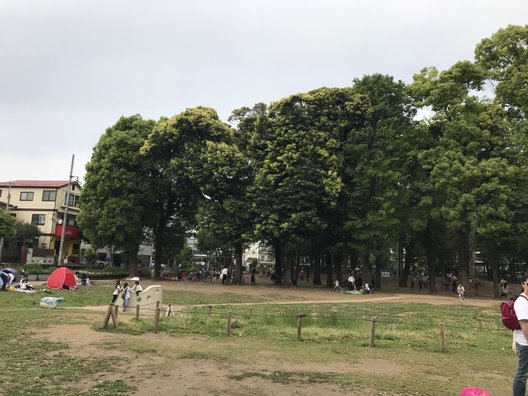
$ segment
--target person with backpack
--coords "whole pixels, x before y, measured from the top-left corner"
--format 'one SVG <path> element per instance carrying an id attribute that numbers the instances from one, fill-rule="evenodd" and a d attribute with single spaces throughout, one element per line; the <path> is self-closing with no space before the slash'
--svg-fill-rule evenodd
<path id="1" fill-rule="evenodd" d="M 526 390 L 526 381 L 528 377 L 528 276 L 525 276 L 522 283 L 523 291 L 515 301 L 514 306 L 514 310 L 520 325 L 520 329 L 514 330 L 514 335 L 518 359 L 518 368 L 513 383 L 513 396 L 525 396 Z"/>

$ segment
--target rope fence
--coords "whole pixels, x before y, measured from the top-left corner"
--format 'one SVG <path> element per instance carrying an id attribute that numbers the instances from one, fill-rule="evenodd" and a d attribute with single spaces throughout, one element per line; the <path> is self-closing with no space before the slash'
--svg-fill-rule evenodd
<path id="1" fill-rule="evenodd" d="M 303 326 L 310 326 L 317 322 L 330 319 L 341 324 L 359 323 L 370 324 L 369 348 L 376 347 L 376 337 L 382 329 L 389 329 L 396 326 L 399 330 L 415 330 L 434 329 L 438 332 L 440 352 L 446 352 L 446 329 L 480 333 L 484 331 L 505 331 L 499 319 L 498 323 L 479 319 L 472 320 L 473 326 L 463 326 L 454 324 L 436 323 L 429 317 L 429 323 L 421 323 L 417 321 L 411 321 L 407 318 L 400 316 L 381 315 L 368 318 L 364 315 L 346 315 L 313 313 L 307 314 L 299 312 L 295 314 L 279 313 L 255 313 L 251 307 L 244 313 L 234 313 L 230 307 L 223 306 L 227 311 L 215 311 L 213 305 L 204 306 L 200 309 L 174 310 L 171 304 L 162 308 L 158 302 L 154 308 L 135 306 L 135 320 L 139 321 L 141 316 L 153 318 L 153 332 L 157 335 L 162 316 L 168 319 L 187 316 L 194 317 L 201 317 L 207 320 L 225 321 L 225 335 L 231 338 L 233 325 L 235 319 L 254 321 L 262 318 L 285 321 L 296 329 L 295 338 L 297 342 L 304 340 L 302 336 Z M 108 328 L 111 320 L 113 329 L 118 326 L 118 305 L 110 304 L 103 319 L 103 328 Z"/>

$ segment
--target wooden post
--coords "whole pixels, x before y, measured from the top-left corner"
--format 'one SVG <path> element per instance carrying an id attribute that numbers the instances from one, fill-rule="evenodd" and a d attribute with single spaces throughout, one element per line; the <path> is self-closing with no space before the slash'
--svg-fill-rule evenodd
<path id="1" fill-rule="evenodd" d="M 210 318 L 212 311 L 212 305 L 209 305 L 208 308 L 208 315 Z"/>
<path id="2" fill-rule="evenodd" d="M 440 348 L 441 352 L 445 352 L 446 350 L 445 333 L 444 324 L 440 324 Z"/>
<path id="3" fill-rule="evenodd" d="M 483 331 L 483 325 L 482 320 L 479 320 L 479 331 Z"/>
<path id="4" fill-rule="evenodd" d="M 375 345 L 375 334 L 376 322 L 376 318 L 374 317 L 373 316 L 372 320 L 370 338 L 370 347 L 374 347 Z"/>
<path id="5" fill-rule="evenodd" d="M 297 317 L 297 336 L 296 340 L 299 341 L 301 341 L 301 332 L 303 319 L 305 315 L 301 314 L 298 314 Z"/>
<path id="6" fill-rule="evenodd" d="M 159 300 L 156 305 L 155 315 L 154 320 L 154 333 L 157 334 L 158 332 L 159 324 L 161 309 L 159 306 Z"/>
<path id="7" fill-rule="evenodd" d="M 114 308 L 116 320 L 117 320 L 118 316 L 119 309 L 119 305 L 114 305 Z"/>
<path id="8" fill-rule="evenodd" d="M 231 328 L 232 312 L 228 312 L 227 315 L 227 330 L 226 332 L 228 337 L 231 336 Z"/>
<path id="9" fill-rule="evenodd" d="M 110 310 L 111 312 L 111 316 L 113 324 L 113 327 L 116 328 L 117 326 L 117 320 L 116 309 L 111 308 Z M 119 307 L 117 306 L 116 306 L 117 308 Z"/>
<path id="10" fill-rule="evenodd" d="M 166 315 L 167 317 L 171 316 L 172 312 L 171 304 L 168 304 L 168 309 L 167 307 Z"/>
<path id="11" fill-rule="evenodd" d="M 113 310 L 113 304 L 110 304 L 105 315 L 103 322 L 103 328 L 107 328 L 108 327 L 108 323 L 111 315 L 111 311 Z"/>
<path id="12" fill-rule="evenodd" d="M 138 303 L 136 306 L 136 320 L 139 321 L 140 315 L 140 306 Z"/>

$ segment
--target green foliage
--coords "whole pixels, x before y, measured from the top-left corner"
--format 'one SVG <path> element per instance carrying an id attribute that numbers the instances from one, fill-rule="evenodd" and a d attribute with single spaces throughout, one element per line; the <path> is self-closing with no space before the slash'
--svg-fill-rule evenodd
<path id="1" fill-rule="evenodd" d="M 476 63 L 486 70 L 488 78 L 496 83 L 495 92 L 499 101 L 507 106 L 512 106 L 514 110 L 520 110 L 525 117 L 528 111 L 528 85 L 526 82 L 528 79 L 528 26 L 519 26 L 509 25 L 507 28 L 501 29 L 494 34 L 489 38 L 483 39 L 476 48 L 475 53 Z"/>
<path id="2" fill-rule="evenodd" d="M 154 121 L 144 120 L 138 115 L 128 117 L 121 117 L 115 125 L 107 129 L 94 149 L 91 160 L 87 165 L 85 184 L 81 193 L 80 206 L 81 212 L 77 220 L 84 233 L 92 243 L 98 246 L 108 246 L 126 251 L 132 258 L 136 257 L 139 244 L 144 240 L 144 227 L 151 226 L 152 212 L 149 210 L 152 206 L 154 190 L 149 175 L 149 164 L 140 154 L 140 149 L 154 126 Z M 130 272 L 136 273 L 135 266 Z"/>
<path id="3" fill-rule="evenodd" d="M 8 241 L 21 244 L 27 246 L 32 246 L 35 239 L 41 235 L 41 232 L 37 226 L 33 224 L 30 224 L 19 221 L 16 221 L 15 226 L 15 234 L 12 238 L 8 238 Z"/>
<path id="4" fill-rule="evenodd" d="M 16 233 L 16 219 L 11 216 L 3 211 L 0 211 L 0 237 L 2 237 L 8 239 L 14 237 Z"/>

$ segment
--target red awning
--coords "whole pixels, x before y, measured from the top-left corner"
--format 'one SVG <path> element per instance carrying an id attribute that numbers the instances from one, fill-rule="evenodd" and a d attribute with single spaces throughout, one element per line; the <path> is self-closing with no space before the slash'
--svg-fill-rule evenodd
<path id="1" fill-rule="evenodd" d="M 66 238 L 75 239 L 81 239 L 81 235 L 80 228 L 75 226 L 66 226 L 65 232 L 65 236 Z M 61 237 L 62 233 L 62 229 L 63 225 L 61 224 L 57 224 L 56 227 L 55 232 L 55 236 Z"/>

